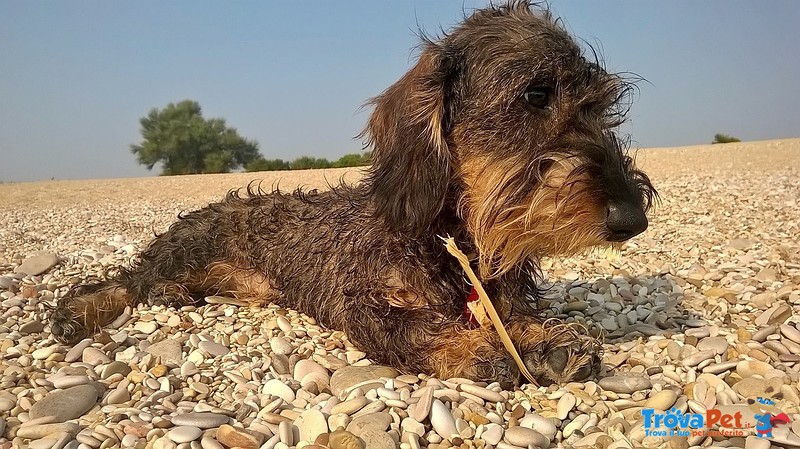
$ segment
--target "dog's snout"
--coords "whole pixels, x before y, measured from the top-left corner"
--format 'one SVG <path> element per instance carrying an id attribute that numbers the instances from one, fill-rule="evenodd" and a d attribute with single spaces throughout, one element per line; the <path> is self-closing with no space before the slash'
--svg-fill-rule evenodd
<path id="1" fill-rule="evenodd" d="M 608 231 L 608 240 L 615 242 L 625 241 L 641 233 L 647 229 L 648 221 L 644 211 L 641 207 L 633 204 L 625 203 L 611 203 L 607 206 L 606 213 L 606 227 Z"/>

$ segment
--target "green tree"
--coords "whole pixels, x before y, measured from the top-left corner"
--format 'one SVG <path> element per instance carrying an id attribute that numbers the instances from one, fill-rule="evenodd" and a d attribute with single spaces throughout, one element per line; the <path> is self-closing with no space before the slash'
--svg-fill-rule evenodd
<path id="1" fill-rule="evenodd" d="M 715 133 L 714 139 L 712 142 L 712 144 L 726 143 L 741 142 L 741 140 L 735 137 L 720 133 L 716 134 Z"/>
<path id="2" fill-rule="evenodd" d="M 249 172 L 266 171 L 270 171 L 289 170 L 290 166 L 288 161 L 284 161 L 281 159 L 266 159 L 262 157 L 258 157 L 251 162 L 246 165 L 245 170 Z"/>
<path id="3" fill-rule="evenodd" d="M 315 169 L 330 168 L 334 165 L 331 162 L 324 158 L 316 158 L 305 156 L 303 156 L 296 159 L 290 163 L 290 167 L 292 170 L 309 169 Z"/>
<path id="4" fill-rule="evenodd" d="M 151 170 L 157 163 L 161 163 L 163 175 L 207 173 L 223 173 L 245 166 L 259 157 L 258 144 L 239 135 L 235 128 L 228 127 L 222 118 L 205 119 L 197 102 L 190 100 L 185 100 L 178 103 L 171 103 L 162 109 L 152 108 L 147 115 L 140 119 L 142 143 L 130 145 L 132 153 L 136 155 L 138 162 Z"/>
<path id="5" fill-rule="evenodd" d="M 370 156 L 369 152 L 362 154 L 357 154 L 355 153 L 347 154 L 338 159 L 337 161 L 333 162 L 333 166 L 338 168 L 341 167 L 352 167 L 368 165 L 370 164 Z"/>

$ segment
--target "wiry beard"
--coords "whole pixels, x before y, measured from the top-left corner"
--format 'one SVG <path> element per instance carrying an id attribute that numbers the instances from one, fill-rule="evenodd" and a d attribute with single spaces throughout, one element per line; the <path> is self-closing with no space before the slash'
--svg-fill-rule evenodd
<path id="1" fill-rule="evenodd" d="M 556 255 L 573 255 L 593 247 L 607 244 L 604 234 L 604 209 L 599 198 L 594 197 L 589 186 L 588 176 L 567 159 L 542 161 L 550 167 L 535 180 L 536 186 L 528 189 L 527 195 L 518 199 L 519 193 L 507 188 L 515 178 L 524 175 L 511 167 L 484 166 L 472 174 L 468 167 L 464 174 L 469 184 L 461 198 L 460 208 L 478 250 L 478 267 L 480 276 L 485 279 L 496 278 L 529 261 Z"/>

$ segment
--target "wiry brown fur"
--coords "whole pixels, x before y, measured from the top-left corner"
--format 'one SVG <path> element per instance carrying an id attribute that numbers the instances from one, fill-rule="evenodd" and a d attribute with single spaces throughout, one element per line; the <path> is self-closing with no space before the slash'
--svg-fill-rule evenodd
<path id="1" fill-rule="evenodd" d="M 395 84 L 370 102 L 375 106 L 364 135 L 373 149 L 373 163 L 364 181 L 356 186 L 342 185 L 325 192 L 264 192 L 251 186 L 242 194 L 232 191 L 223 201 L 184 215 L 144 251 L 130 268 L 99 284 L 78 287 L 61 300 L 52 317 L 52 332 L 65 343 L 89 336 L 115 318 L 126 306 L 144 303 L 195 304 L 208 295 L 231 295 L 257 303 L 270 302 L 296 309 L 316 318 L 323 325 L 343 331 L 374 360 L 408 371 L 516 384 L 521 376 L 493 330 L 473 329 L 461 317 L 470 288 L 457 261 L 449 256 L 437 236 L 450 234 L 470 256 L 528 367 L 541 383 L 584 379 L 597 370 L 599 344 L 568 325 L 540 321 L 535 315 L 537 264 L 541 257 L 569 254 L 609 242 L 609 204 L 623 204 L 642 216 L 655 194 L 646 176 L 635 168 L 613 131 L 624 117 L 629 84 L 584 57 L 576 43 L 547 11 L 520 1 L 507 5 L 479 10 L 441 40 L 425 40 L 418 63 Z M 527 104 L 522 95 L 536 85 L 552 91 L 546 106 Z"/>

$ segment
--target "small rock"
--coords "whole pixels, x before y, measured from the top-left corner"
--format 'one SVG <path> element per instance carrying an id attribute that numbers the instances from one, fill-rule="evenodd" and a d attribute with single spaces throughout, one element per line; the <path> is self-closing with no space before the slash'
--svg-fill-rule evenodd
<path id="1" fill-rule="evenodd" d="M 161 363 L 174 362 L 182 362 L 182 346 L 180 342 L 172 339 L 167 339 L 150 345 L 146 350 L 146 352 L 160 359 Z"/>
<path id="2" fill-rule="evenodd" d="M 706 337 L 700 341 L 697 345 L 697 349 L 701 351 L 708 350 L 714 351 L 716 354 L 721 355 L 727 351 L 728 347 L 728 343 L 725 337 Z"/>
<path id="3" fill-rule="evenodd" d="M 226 424 L 220 426 L 216 433 L 216 439 L 225 446 L 230 448 L 237 447 L 245 449 L 258 449 L 264 441 L 264 435 L 256 432 L 249 431 Z"/>
<path id="4" fill-rule="evenodd" d="M 363 432 L 367 430 L 375 430 L 381 432 L 386 431 L 392 422 L 392 418 L 389 414 L 382 412 L 378 412 L 374 413 L 370 413 L 354 418 L 346 428 L 347 431 L 355 435 L 360 437 Z"/>
<path id="5" fill-rule="evenodd" d="M 504 431 L 503 427 L 497 424 L 491 423 L 487 424 L 485 429 L 481 435 L 481 439 L 483 439 L 487 443 L 495 446 L 500 442 L 503 437 Z"/>
<path id="6" fill-rule="evenodd" d="M 369 429 L 365 431 L 361 436 L 361 438 L 365 444 L 365 449 L 392 449 L 397 448 L 397 445 L 393 439 L 386 432 Z"/>
<path id="7" fill-rule="evenodd" d="M 295 400 L 295 394 L 293 390 L 287 385 L 279 379 L 272 379 L 267 381 L 262 388 L 262 393 L 267 394 L 273 396 L 279 397 L 285 401 L 285 402 L 290 403 Z"/>
<path id="8" fill-rule="evenodd" d="M 331 377 L 330 384 L 331 392 L 336 395 L 354 385 L 370 380 L 375 380 L 384 377 L 395 378 L 399 373 L 394 368 L 378 365 L 370 365 L 368 366 L 346 366 L 337 370 Z"/>
<path id="9" fill-rule="evenodd" d="M 24 335 L 41 332 L 44 327 L 42 321 L 38 320 L 32 320 L 24 323 L 20 325 L 19 332 Z"/>
<path id="10" fill-rule="evenodd" d="M 203 429 L 215 428 L 227 423 L 230 418 L 226 415 L 215 413 L 187 413 L 185 414 L 175 415 L 170 418 L 173 425 L 180 426 L 194 426 Z"/>
<path id="11" fill-rule="evenodd" d="M 197 439 L 202 435 L 202 431 L 198 427 L 190 426 L 179 426 L 171 429 L 167 435 L 169 439 L 178 444 L 183 443 L 187 443 L 193 441 Z"/>
<path id="12" fill-rule="evenodd" d="M 61 422 L 77 418 L 81 416 L 95 405 L 98 397 L 98 389 L 93 385 L 79 385 L 63 390 L 57 390 L 50 393 L 34 404 L 29 411 L 29 415 L 31 419 L 39 418 L 45 416 L 53 416 L 57 422 Z"/>
<path id="13" fill-rule="evenodd" d="M 530 447 L 530 445 L 540 448 L 548 448 L 550 441 L 537 431 L 523 427 L 517 426 L 509 428 L 505 432 L 504 439 L 510 444 L 521 447 Z"/>
<path id="14" fill-rule="evenodd" d="M 270 347 L 273 353 L 283 355 L 288 355 L 292 353 L 294 349 L 289 341 L 283 337 L 277 336 L 270 339 Z"/>
<path id="15" fill-rule="evenodd" d="M 361 440 L 353 434 L 344 430 L 336 430 L 329 435 L 329 444 L 330 449 L 365 449 Z"/>
<path id="16" fill-rule="evenodd" d="M 433 401 L 434 395 L 433 396 L 434 391 L 433 387 L 426 386 L 417 391 L 420 393 L 418 402 L 414 405 L 412 410 L 410 410 L 409 415 L 418 422 L 424 422 L 430 412 Z"/>
<path id="17" fill-rule="evenodd" d="M 92 347 L 88 347 L 83 350 L 82 358 L 83 362 L 96 366 L 102 364 L 111 362 L 110 358 L 102 351 L 96 348 Z"/>
<path id="18" fill-rule="evenodd" d="M 34 276 L 44 273 L 59 263 L 57 254 L 50 253 L 41 253 L 28 258 L 13 271 L 16 273 L 21 273 Z"/>
<path id="19" fill-rule="evenodd" d="M 667 389 L 668 390 L 663 390 L 651 396 L 644 404 L 644 408 L 651 408 L 659 410 L 667 410 L 674 404 L 677 399 L 678 395 L 675 391 Z"/>
<path id="20" fill-rule="evenodd" d="M 553 440 L 558 430 L 551 420 L 543 417 L 536 413 L 530 413 L 521 419 L 519 423 L 520 426 L 529 428 L 537 431 L 549 439 Z"/>
<path id="21" fill-rule="evenodd" d="M 204 351 L 215 357 L 227 355 L 230 351 L 230 349 L 220 344 L 213 341 L 201 341 L 198 345 L 199 348 Z"/>
<path id="22" fill-rule="evenodd" d="M 646 377 L 638 375 L 617 375 L 615 376 L 605 377 L 598 382 L 598 385 L 604 389 L 612 391 L 616 393 L 621 393 L 630 394 L 639 391 L 650 389 L 652 386 L 650 379 Z"/>
<path id="23" fill-rule="evenodd" d="M 454 419 L 449 409 L 438 399 L 433 399 L 430 415 L 430 421 L 434 431 L 442 437 L 446 439 L 458 434 Z"/>
<path id="24" fill-rule="evenodd" d="M 65 433 L 73 437 L 81 430 L 81 426 L 77 424 L 69 422 L 64 422 L 62 423 L 57 423 L 33 425 L 24 426 L 17 429 L 17 437 L 32 439 L 38 439 L 53 434 Z"/>
<path id="25" fill-rule="evenodd" d="M 325 417 L 319 410 L 313 409 L 309 409 L 302 412 L 299 417 L 295 420 L 294 425 L 298 428 L 300 441 L 304 441 L 313 442 L 320 435 L 328 432 L 327 421 Z"/>
<path id="26" fill-rule="evenodd" d="M 570 393 L 565 393 L 559 400 L 557 404 L 557 417 L 562 420 L 566 419 L 569 413 L 573 408 L 576 404 L 577 401 L 575 396 Z"/>

